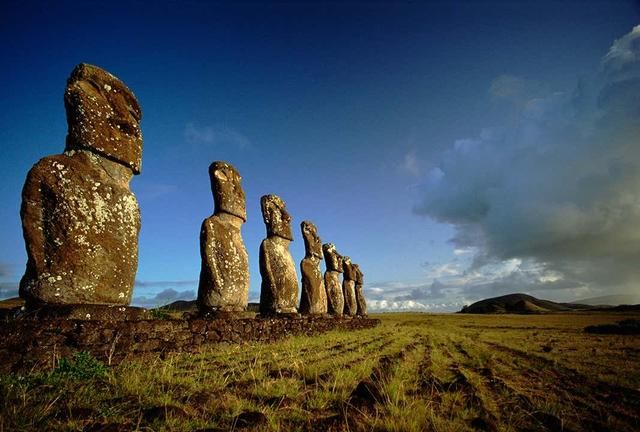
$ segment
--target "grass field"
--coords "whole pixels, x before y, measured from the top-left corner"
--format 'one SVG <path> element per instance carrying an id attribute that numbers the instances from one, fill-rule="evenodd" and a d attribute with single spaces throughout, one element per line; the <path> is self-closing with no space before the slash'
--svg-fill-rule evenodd
<path id="1" fill-rule="evenodd" d="M 196 355 L 178 354 L 166 358 L 125 364 L 109 369 L 85 354 L 64 362 L 49 373 L 0 376 L 0 431 L 18 430 L 157 431 L 211 431 L 236 429 L 337 431 L 384 430 L 406 431 L 525 430 L 600 430 L 623 431 L 640 430 L 640 335 L 594 335 L 583 332 L 586 325 L 613 323 L 638 314 L 570 314 L 560 315 L 465 315 L 381 314 L 382 325 L 374 329 L 348 333 L 336 331 L 317 337 L 293 337 L 279 343 L 222 345 Z"/>

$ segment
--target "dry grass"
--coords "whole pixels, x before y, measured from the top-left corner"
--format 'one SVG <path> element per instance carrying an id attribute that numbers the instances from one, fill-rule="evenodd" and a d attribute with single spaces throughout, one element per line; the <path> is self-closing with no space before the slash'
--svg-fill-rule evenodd
<path id="1" fill-rule="evenodd" d="M 478 430 L 516 431 L 521 430 L 600 430 L 623 431 L 640 430 L 640 336 L 593 335 L 582 332 L 586 325 L 613 323 L 633 315 L 625 314 L 569 314 L 560 315 L 498 316 L 399 314 L 380 315 L 383 323 L 379 328 L 354 332 L 333 332 L 317 337 L 294 337 L 275 344 L 229 344 L 195 354 L 175 354 L 164 360 L 124 364 L 106 371 L 84 358 L 84 371 L 77 372 L 67 364 L 66 372 L 0 377 L 0 430 L 130 430 L 161 431 L 257 429 L 262 430 L 330 430 L 453 431 Z"/>

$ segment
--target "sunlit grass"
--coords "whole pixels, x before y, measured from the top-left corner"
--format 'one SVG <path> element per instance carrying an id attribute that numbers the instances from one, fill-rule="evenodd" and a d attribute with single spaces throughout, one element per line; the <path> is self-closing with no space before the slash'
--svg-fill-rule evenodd
<path id="1" fill-rule="evenodd" d="M 636 336 L 593 335 L 582 332 L 586 325 L 616 322 L 626 317 L 619 314 L 581 314 L 525 316 L 501 316 L 390 314 L 381 316 L 381 326 L 361 331 L 334 331 L 315 337 L 296 336 L 271 344 L 253 343 L 227 344 L 203 348 L 201 352 L 171 354 L 165 359 L 147 358 L 104 369 L 84 358 L 85 369 L 60 368 L 55 372 L 0 376 L 0 430 L 79 430 L 95 424 L 117 424 L 124 430 L 155 430 L 233 429 L 242 414 L 258 422 L 248 426 L 256 430 L 318 430 L 461 431 L 487 428 L 501 431 L 540 430 L 563 426 L 574 430 L 601 428 L 612 430 L 637 430 L 640 377 L 640 338 Z M 378 390 L 382 398 L 362 406 L 351 405 L 351 396 L 359 383 L 369 380 Z"/>

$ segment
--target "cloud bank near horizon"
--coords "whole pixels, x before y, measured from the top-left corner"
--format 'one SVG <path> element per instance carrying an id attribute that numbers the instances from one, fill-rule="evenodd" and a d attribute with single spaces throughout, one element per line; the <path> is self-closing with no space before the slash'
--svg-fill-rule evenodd
<path id="1" fill-rule="evenodd" d="M 513 76 L 501 76 L 492 83 L 489 92 L 498 101 L 510 103 L 518 115 L 507 124 L 482 130 L 478 136 L 458 140 L 432 161 L 419 190 L 419 198 L 413 212 L 455 227 L 455 234 L 451 241 L 456 249 L 474 251 L 466 266 L 463 260 L 453 263 L 453 272 L 436 277 L 421 289 L 405 290 L 404 301 L 436 298 L 444 293 L 461 299 L 478 298 L 518 291 L 555 293 L 567 289 L 565 297 L 627 292 L 637 289 L 640 279 L 640 231 L 637 227 L 640 216 L 640 60 L 640 25 L 629 33 L 615 41 L 602 59 L 599 69 L 590 80 L 577 83 L 575 88 L 567 92 L 549 92 L 544 85 Z"/>

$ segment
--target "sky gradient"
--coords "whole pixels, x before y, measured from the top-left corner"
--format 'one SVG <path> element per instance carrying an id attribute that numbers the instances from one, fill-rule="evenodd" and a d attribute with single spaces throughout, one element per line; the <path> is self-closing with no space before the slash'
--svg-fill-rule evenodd
<path id="1" fill-rule="evenodd" d="M 243 176 L 248 215 L 243 234 L 250 261 L 252 302 L 259 298 L 258 246 L 266 234 L 258 201 L 268 192 L 282 196 L 293 219 L 292 255 L 297 263 L 305 255 L 299 225 L 305 218 L 316 223 L 320 237 L 359 264 L 365 275 L 365 293 L 374 309 L 454 310 L 471 301 L 508 292 L 524 292 L 552 300 L 567 301 L 610 294 L 638 294 L 640 251 L 640 156 L 638 116 L 640 112 L 640 35 L 640 8 L 635 1 L 464 2 L 153 2 L 61 2 L 5 1 L 0 8 L 3 95 L 0 110 L 1 169 L 4 175 L 0 188 L 0 298 L 14 296 L 26 262 L 19 215 L 20 193 L 28 169 L 42 157 L 62 152 L 67 131 L 62 97 L 68 73 L 81 61 L 101 66 L 123 80 L 135 93 L 142 107 L 144 144 L 142 173 L 130 182 L 143 214 L 134 305 L 156 305 L 179 298 L 194 298 L 200 266 L 198 228 L 214 207 L 206 168 L 216 159 L 231 162 Z"/>

